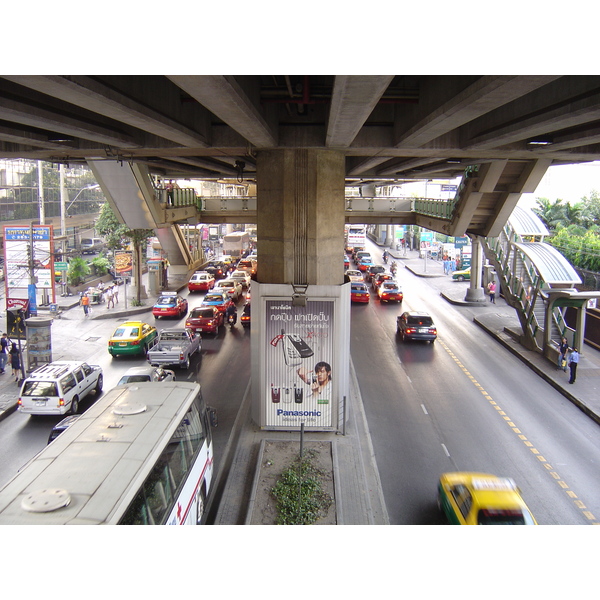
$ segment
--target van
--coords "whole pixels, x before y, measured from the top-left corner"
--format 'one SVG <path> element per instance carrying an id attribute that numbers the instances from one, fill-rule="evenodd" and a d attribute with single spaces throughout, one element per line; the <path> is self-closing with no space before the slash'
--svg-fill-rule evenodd
<path id="1" fill-rule="evenodd" d="M 98 238 L 82 238 L 80 246 L 82 254 L 93 254 L 98 252 L 104 248 L 105 243 L 102 239 Z"/>
<path id="2" fill-rule="evenodd" d="M 101 367 L 77 361 L 59 361 L 36 368 L 24 381 L 18 399 L 18 410 L 23 413 L 35 415 L 62 415 L 68 413 L 77 414 L 80 401 L 93 391 L 98 396 L 102 389 L 103 379 Z"/>

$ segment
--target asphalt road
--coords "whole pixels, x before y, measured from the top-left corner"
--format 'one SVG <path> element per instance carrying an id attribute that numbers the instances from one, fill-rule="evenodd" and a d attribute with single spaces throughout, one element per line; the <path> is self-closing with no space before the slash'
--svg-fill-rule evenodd
<path id="1" fill-rule="evenodd" d="M 473 308 L 450 305 L 433 290 L 430 281 L 401 268 L 398 278 L 403 285 L 405 299 L 402 305 L 381 305 L 373 296 L 369 305 L 352 306 L 351 352 L 365 408 L 389 516 L 392 524 L 441 524 L 436 502 L 436 483 L 440 473 L 452 470 L 477 470 L 514 477 L 540 524 L 589 524 L 577 500 L 591 512 L 600 515 L 600 497 L 596 466 L 600 460 L 597 425 L 472 322 Z M 197 357 L 189 371 L 176 371 L 177 378 L 201 382 L 206 403 L 218 409 L 219 427 L 214 432 L 216 465 L 217 470 L 250 377 L 250 334 L 239 325 L 232 331 L 224 327 L 216 338 L 204 335 L 201 360 Z M 147 363 L 143 358 L 111 359 L 105 347 L 116 320 L 91 320 L 82 329 L 77 307 L 53 324 L 54 360 L 85 357 L 88 362 L 103 366 L 106 390 L 112 388 L 127 368 Z M 30 417 L 17 412 L 0 423 L 0 484 L 4 483 L 26 462 L 45 446 L 49 430 L 61 417 Z M 401 342 L 396 336 L 395 317 L 404 310 L 423 308 L 433 315 L 439 334 L 436 344 Z M 549 463 L 559 470 L 575 499 L 556 485 L 554 473 L 544 466 Z M 184 320 L 157 320 L 158 328 L 180 325 Z M 202 293 L 189 296 L 190 308 L 201 302 Z"/>
<path id="2" fill-rule="evenodd" d="M 178 380 L 200 382 L 206 403 L 217 409 L 219 426 L 213 430 L 215 465 L 218 469 L 250 375 L 250 351 L 249 332 L 239 324 L 234 328 L 222 327 L 216 338 L 212 334 L 203 336 L 201 356 L 195 355 L 189 370 L 173 369 Z M 125 357 L 111 358 L 107 351 L 107 343 L 116 325 L 122 318 L 83 321 L 78 308 L 72 308 L 62 319 L 53 321 L 53 360 L 86 360 L 89 364 L 99 364 L 103 370 L 105 391 L 114 387 L 127 368 L 148 365 L 144 357 Z M 12 475 L 45 446 L 51 428 L 64 417 L 57 416 L 31 416 L 16 412 L 0 422 L 0 485 L 6 483 Z M 186 318 L 154 320 L 152 314 L 146 313 L 140 319 L 155 324 L 158 329 L 183 326 Z M 204 294 L 195 293 L 188 298 L 190 308 L 200 304 Z M 93 394 L 81 403 L 81 410 L 87 408 L 94 400 Z M 92 311 L 106 311 L 105 306 L 93 306 Z M 237 306 L 240 313 L 244 302 L 240 300 Z M 181 295 L 189 295 L 185 289 Z"/>
<path id="3" fill-rule="evenodd" d="M 431 289 L 431 282 L 402 269 L 398 278 L 403 285 L 404 299 L 402 305 L 381 305 L 373 295 L 369 305 L 354 305 L 352 310 L 351 350 L 365 409 L 391 524 L 441 524 L 436 502 L 436 483 L 442 471 L 473 470 L 514 477 L 539 524 L 589 524 L 585 514 L 561 489 L 545 466 L 548 462 L 561 470 L 562 477 L 589 511 L 597 514 L 600 504 L 596 468 L 600 455 L 597 425 L 510 353 L 483 333 L 472 321 L 471 308 L 450 305 Z M 396 335 L 395 319 L 402 311 L 424 309 L 432 314 L 438 328 L 438 340 L 433 344 L 422 342 L 402 342 Z M 546 457 L 544 464 L 537 456 Z"/>

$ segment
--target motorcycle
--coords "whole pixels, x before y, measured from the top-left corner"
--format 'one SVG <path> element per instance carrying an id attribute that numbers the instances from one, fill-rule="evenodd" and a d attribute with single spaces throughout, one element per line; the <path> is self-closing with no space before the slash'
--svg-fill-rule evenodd
<path id="1" fill-rule="evenodd" d="M 385 253 L 382 255 L 382 259 L 385 265 L 386 264 L 387 264 L 388 257 L 387 253 Z"/>
<path id="2" fill-rule="evenodd" d="M 397 271 L 396 263 L 394 262 L 392 262 L 390 269 L 391 274 L 394 276 L 396 275 L 396 269 Z"/>
<path id="3" fill-rule="evenodd" d="M 231 329 L 234 327 L 237 321 L 237 312 L 233 312 L 228 315 L 228 325 L 229 323 Z"/>

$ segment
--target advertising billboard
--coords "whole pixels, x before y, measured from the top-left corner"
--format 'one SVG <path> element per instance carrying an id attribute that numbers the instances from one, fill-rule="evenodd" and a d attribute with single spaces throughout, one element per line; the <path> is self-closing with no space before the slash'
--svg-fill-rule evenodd
<path id="1" fill-rule="evenodd" d="M 7 299 L 29 298 L 30 309 L 35 309 L 37 305 L 36 289 L 51 290 L 54 300 L 54 279 L 53 234 L 52 226 L 40 225 L 30 226 L 4 226 L 5 289 Z"/>
<path id="2" fill-rule="evenodd" d="M 115 277 L 131 277 L 133 273 L 133 253 L 129 251 L 116 251 L 114 257 L 115 255 Z"/>
<path id="3" fill-rule="evenodd" d="M 303 424 L 310 427 L 333 427 L 333 390 L 336 375 L 332 370 L 334 359 L 333 326 L 334 300 L 309 300 L 305 306 L 296 306 L 288 299 L 266 300 L 265 331 L 266 335 L 265 366 L 266 379 L 264 405 L 265 411 L 265 426 L 270 427 L 299 427 Z"/>

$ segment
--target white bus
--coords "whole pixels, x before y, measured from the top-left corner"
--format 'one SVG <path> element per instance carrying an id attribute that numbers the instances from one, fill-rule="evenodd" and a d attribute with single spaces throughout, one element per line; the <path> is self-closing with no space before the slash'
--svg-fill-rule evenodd
<path id="1" fill-rule="evenodd" d="M 359 250 L 364 250 L 366 247 L 366 225 L 345 225 L 345 248 L 347 252 L 351 252 Z"/>
<path id="2" fill-rule="evenodd" d="M 201 524 L 213 474 L 213 448 L 209 417 L 216 419 L 216 414 L 205 406 L 199 384 L 173 381 L 157 383 L 138 383 L 118 386 L 106 393 L 61 434 L 30 461 L 0 490 L 0 524 L 24 524 L 47 525 L 70 524 L 123 524 L 138 525 L 161 524 Z"/>
<path id="3" fill-rule="evenodd" d="M 229 255 L 236 258 L 240 258 L 248 253 L 251 244 L 249 232 L 243 231 L 235 231 L 223 236 L 223 255 Z"/>

